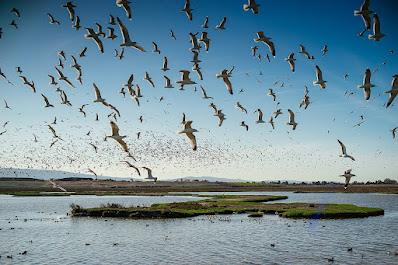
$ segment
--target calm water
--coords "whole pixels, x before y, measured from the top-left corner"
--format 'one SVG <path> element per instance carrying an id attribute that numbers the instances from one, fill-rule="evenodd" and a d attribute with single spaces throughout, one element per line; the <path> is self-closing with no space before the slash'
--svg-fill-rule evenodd
<path id="1" fill-rule="evenodd" d="M 334 264 L 398 264 L 398 256 L 393 255 L 398 249 L 398 195 L 368 194 L 341 194 L 333 193 L 311 194 L 296 194 L 288 192 L 257 192 L 255 193 L 227 193 L 231 194 L 272 194 L 289 196 L 288 202 L 341 203 L 350 203 L 360 206 L 380 207 L 386 210 L 384 216 L 361 219 L 335 220 L 287 220 L 274 215 L 266 215 L 262 218 L 249 219 L 246 214 L 209 217 L 203 216 L 187 219 L 157 220 L 138 220 L 103 218 L 72 218 L 66 215 L 70 210 L 69 206 L 71 202 L 87 207 L 98 206 L 102 203 L 119 203 L 127 206 L 134 205 L 149 205 L 153 203 L 194 200 L 199 198 L 172 196 L 167 197 L 107 196 L 33 197 L 15 197 L 0 195 L 0 264 L 329 264 L 328 258 L 334 258 Z M 28 251 L 26 255 L 20 255 L 24 250 Z M 13 259 L 6 259 L 7 255 L 12 255 Z M 352 252 L 347 250 L 352 247 Z"/>

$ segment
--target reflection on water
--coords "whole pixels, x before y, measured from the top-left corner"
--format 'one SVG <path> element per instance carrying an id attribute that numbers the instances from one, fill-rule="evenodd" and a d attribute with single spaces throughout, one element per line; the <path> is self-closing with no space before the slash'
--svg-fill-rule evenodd
<path id="1" fill-rule="evenodd" d="M 69 204 L 74 203 L 86 207 L 98 206 L 102 203 L 117 203 L 127 206 L 147 206 L 153 203 L 161 203 L 177 201 L 198 200 L 203 198 L 173 196 L 159 197 L 137 196 L 82 196 L 54 197 L 15 197 L 0 195 L 0 264 L 36 264 L 203 264 L 326 264 L 333 256 L 335 264 L 398 264 L 398 256 L 393 255 L 398 249 L 398 195 L 370 194 L 265 192 L 225 193 L 226 194 L 262 194 L 285 195 L 289 197 L 285 202 L 348 203 L 360 206 L 379 207 L 385 209 L 385 216 L 360 219 L 334 220 L 294 220 L 284 219 L 274 215 L 266 215 L 262 218 L 248 218 L 246 214 L 223 216 L 202 216 L 186 219 L 156 220 L 139 220 L 104 218 L 72 218 L 66 215 L 70 211 Z M 26 255 L 20 255 L 24 250 L 28 251 Z M 12 255 L 13 259 L 6 259 L 7 255 Z M 216 193 L 200 193 L 212 195 Z"/>

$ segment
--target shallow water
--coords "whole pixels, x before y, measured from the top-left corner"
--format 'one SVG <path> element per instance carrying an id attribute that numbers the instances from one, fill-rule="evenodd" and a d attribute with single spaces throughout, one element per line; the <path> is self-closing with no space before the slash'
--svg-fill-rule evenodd
<path id="1" fill-rule="evenodd" d="M 228 194 L 262 194 L 285 195 L 289 197 L 285 202 L 342 203 L 348 203 L 360 206 L 379 207 L 385 210 L 385 216 L 358 219 L 336 220 L 288 220 L 275 215 L 266 215 L 262 218 L 248 218 L 246 214 L 210 216 L 199 216 L 194 218 L 161 220 L 138 220 L 107 218 L 73 218 L 66 215 L 70 210 L 69 204 L 74 203 L 86 207 L 98 206 L 102 203 L 119 203 L 126 206 L 179 201 L 198 200 L 203 198 L 172 196 L 160 197 L 138 196 L 80 196 L 58 197 L 13 197 L 0 194 L 0 264 L 7 264 L 189 264 L 328 264 L 327 258 L 334 258 L 334 264 L 398 264 L 398 256 L 393 255 L 398 249 L 398 195 L 372 194 L 306 193 L 277 192 L 227 193 Z M 26 255 L 20 255 L 24 250 L 28 250 Z M 13 259 L 6 259 L 7 255 L 12 255 Z M 200 193 L 212 195 L 216 193 Z M 347 250 L 352 247 L 352 251 Z"/>

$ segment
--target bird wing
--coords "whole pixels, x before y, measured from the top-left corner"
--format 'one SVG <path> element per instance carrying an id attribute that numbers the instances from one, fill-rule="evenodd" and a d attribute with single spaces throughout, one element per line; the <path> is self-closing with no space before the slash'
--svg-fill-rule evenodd
<path id="1" fill-rule="evenodd" d="M 345 154 L 346 154 L 346 148 L 344 144 L 339 140 L 337 138 L 337 140 L 341 146 L 342 150 L 342 153 Z"/>
<path id="2" fill-rule="evenodd" d="M 180 71 L 182 74 L 182 80 L 189 80 L 189 76 L 190 72 L 188 71 Z"/>
<path id="3" fill-rule="evenodd" d="M 58 73 L 60 77 L 64 77 L 63 73 L 56 67 L 55 68 Z"/>
<path id="4" fill-rule="evenodd" d="M 271 41 L 270 40 L 266 40 L 265 42 L 267 46 L 268 46 L 270 51 L 273 56 L 274 58 L 275 56 L 275 50 L 274 43 Z"/>
<path id="5" fill-rule="evenodd" d="M 378 17 L 377 13 L 374 13 L 374 17 L 373 19 L 374 23 L 373 27 L 373 31 L 375 35 L 379 33 L 380 33 L 380 21 Z"/>
<path id="6" fill-rule="evenodd" d="M 226 22 L 227 18 L 225 17 L 224 17 L 219 26 L 222 27 L 224 27 L 224 25 Z"/>
<path id="7" fill-rule="evenodd" d="M 112 121 L 110 123 L 112 132 L 112 136 L 118 136 L 119 134 L 119 129 L 117 125 L 117 124 Z"/>
<path id="8" fill-rule="evenodd" d="M 200 86 L 203 93 L 203 96 L 206 97 L 207 97 L 206 92 L 202 86 Z"/>
<path id="9" fill-rule="evenodd" d="M 184 130 L 191 129 L 191 125 L 193 121 L 187 121 L 184 125 Z M 185 115 L 183 112 L 183 120 L 185 120 Z"/>
<path id="10" fill-rule="evenodd" d="M 364 77 L 363 84 L 366 85 L 364 84 L 368 84 L 370 83 L 371 73 L 370 69 L 368 68 L 367 67 Z"/>
<path id="11" fill-rule="evenodd" d="M 262 120 L 263 116 L 263 114 L 261 110 L 259 108 L 258 111 L 258 120 Z"/>
<path id="12" fill-rule="evenodd" d="M 124 4 L 122 5 L 124 9 L 126 12 L 127 17 L 131 20 L 131 9 L 129 5 L 128 4 Z"/>
<path id="13" fill-rule="evenodd" d="M 95 89 L 95 94 L 97 99 L 102 98 L 101 95 L 100 91 L 96 85 L 94 84 L 96 83 L 93 83 L 94 91 Z"/>
<path id="14" fill-rule="evenodd" d="M 319 67 L 318 66 L 317 64 L 316 66 L 316 76 L 318 81 L 320 80 L 324 80 L 322 78 L 322 73 Z"/>
<path id="15" fill-rule="evenodd" d="M 196 151 L 197 149 L 196 138 L 194 134 L 192 133 L 186 133 L 186 134 L 190 141 L 190 144 L 193 150 Z"/>
<path id="16" fill-rule="evenodd" d="M 50 106 L 48 99 L 46 97 L 46 95 L 45 97 L 42 93 L 41 95 L 48 106 L 49 104 Z"/>
<path id="17" fill-rule="evenodd" d="M 68 79 L 64 79 L 64 81 L 72 87 L 75 88 L 75 87 Z"/>
<path id="18" fill-rule="evenodd" d="M 231 82 L 229 81 L 228 77 L 224 77 L 223 80 L 226 85 L 228 92 L 232 95 L 233 95 L 232 86 Z"/>
<path id="19" fill-rule="evenodd" d="M 288 108 L 289 116 L 289 122 L 294 122 L 294 113 L 289 109 Z"/>
<path id="20" fill-rule="evenodd" d="M 131 46 L 143 52 L 146 52 L 146 50 L 142 47 L 136 44 L 133 44 L 133 46 Z"/>
<path id="21" fill-rule="evenodd" d="M 371 16 L 370 18 L 369 14 L 361 14 L 361 16 L 365 24 L 366 29 L 370 29 L 371 27 Z"/>
<path id="22" fill-rule="evenodd" d="M 134 77 L 134 76 L 132 73 L 131 76 L 129 78 L 127 83 L 131 85 L 133 81 Z"/>
<path id="23" fill-rule="evenodd" d="M 99 38 L 99 37 L 95 35 L 96 36 L 92 37 L 93 39 L 96 43 L 99 49 L 103 54 L 104 52 L 103 44 L 102 42 Z"/>
<path id="24" fill-rule="evenodd" d="M 127 28 L 125 27 L 121 20 L 117 17 L 118 24 L 120 28 L 123 38 L 124 43 L 129 42 L 131 42 Z"/>

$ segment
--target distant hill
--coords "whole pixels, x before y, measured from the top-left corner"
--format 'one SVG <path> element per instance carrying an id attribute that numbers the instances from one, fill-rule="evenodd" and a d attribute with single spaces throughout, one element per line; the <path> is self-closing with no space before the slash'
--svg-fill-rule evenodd
<path id="1" fill-rule="evenodd" d="M 189 176 L 184 178 L 172 179 L 168 181 L 177 181 L 175 180 L 181 181 L 179 180 L 188 181 L 196 180 L 200 181 L 219 182 L 251 182 L 251 181 L 240 179 L 232 179 L 215 177 L 207 176 L 197 177 Z"/>

